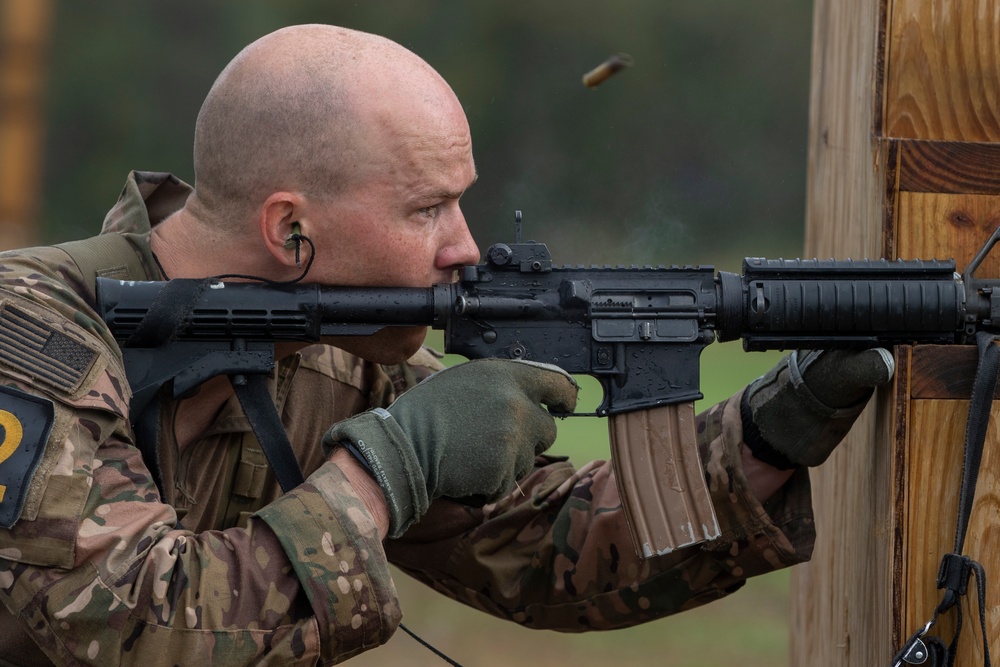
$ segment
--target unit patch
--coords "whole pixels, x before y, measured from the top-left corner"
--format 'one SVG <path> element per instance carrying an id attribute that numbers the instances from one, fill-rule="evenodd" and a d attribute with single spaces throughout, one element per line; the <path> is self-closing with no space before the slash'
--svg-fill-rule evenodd
<path id="1" fill-rule="evenodd" d="M 51 401 L 28 394 L 14 388 L 0 386 L 0 527 L 11 528 L 20 516 L 32 480 L 44 451 L 54 419 L 54 409 Z"/>

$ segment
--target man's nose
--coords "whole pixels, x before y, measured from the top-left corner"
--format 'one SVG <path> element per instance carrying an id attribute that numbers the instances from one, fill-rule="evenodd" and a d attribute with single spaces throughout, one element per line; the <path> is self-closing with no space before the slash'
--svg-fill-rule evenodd
<path id="1" fill-rule="evenodd" d="M 437 269 L 447 270 L 478 263 L 480 256 L 478 247 L 467 225 L 464 215 L 459 213 L 456 223 L 447 243 L 438 254 Z"/>

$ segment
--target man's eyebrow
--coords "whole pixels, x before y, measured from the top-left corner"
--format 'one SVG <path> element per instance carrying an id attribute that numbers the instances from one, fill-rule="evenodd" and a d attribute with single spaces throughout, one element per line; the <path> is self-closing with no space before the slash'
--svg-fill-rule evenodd
<path id="1" fill-rule="evenodd" d="M 475 184 L 478 179 L 478 172 L 476 172 L 472 180 L 466 188 L 462 191 L 448 190 L 440 190 L 431 192 L 426 195 L 426 198 L 455 199 L 460 199 L 466 190 L 474 184 Z"/>

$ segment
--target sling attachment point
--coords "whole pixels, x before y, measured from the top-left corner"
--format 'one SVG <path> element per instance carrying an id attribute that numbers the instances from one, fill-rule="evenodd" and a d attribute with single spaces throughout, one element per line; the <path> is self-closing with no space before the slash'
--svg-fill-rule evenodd
<path id="1" fill-rule="evenodd" d="M 904 667 L 908 665 L 920 665 L 927 664 L 929 659 L 932 667 L 941 664 L 943 665 L 947 650 L 942 641 L 938 638 L 927 634 L 936 621 L 932 620 L 919 629 L 904 643 L 903 647 L 894 659 L 893 667 Z"/>

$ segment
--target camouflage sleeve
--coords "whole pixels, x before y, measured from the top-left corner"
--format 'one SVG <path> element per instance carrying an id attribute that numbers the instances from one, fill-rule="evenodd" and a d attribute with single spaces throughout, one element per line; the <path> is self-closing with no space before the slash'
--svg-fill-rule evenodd
<path id="1" fill-rule="evenodd" d="M 15 617 L 20 628 L 57 664 L 243 664 L 261 660 L 265 654 L 277 664 L 329 664 L 385 642 L 396 627 L 400 614 L 382 546 L 370 516 L 337 466 L 326 462 L 302 485 L 264 508 L 244 528 L 196 534 L 178 528 L 174 509 L 163 503 L 133 442 L 126 417 L 129 394 L 117 356 L 88 329 L 31 300 L 0 290 L 0 537 L 0 597 L 6 610 L 0 621 Z M 15 656 L 0 645 L 0 655 Z"/>
<path id="2" fill-rule="evenodd" d="M 439 500 L 424 519 L 399 540 L 386 542 L 389 559 L 412 575 L 449 596 L 487 612 L 531 627 L 570 631 L 621 628 L 677 612 L 723 597 L 741 587 L 747 578 L 807 560 L 814 540 L 808 474 L 802 469 L 764 507 L 754 497 L 743 474 L 741 460 L 742 434 L 738 395 L 699 415 L 697 425 L 700 450 L 723 534 L 717 540 L 648 560 L 638 558 L 631 543 L 610 463 L 592 462 L 576 470 L 565 461 L 550 461 L 519 484 L 525 495 L 517 492 L 479 511 Z"/>

